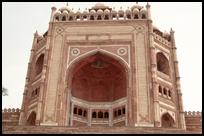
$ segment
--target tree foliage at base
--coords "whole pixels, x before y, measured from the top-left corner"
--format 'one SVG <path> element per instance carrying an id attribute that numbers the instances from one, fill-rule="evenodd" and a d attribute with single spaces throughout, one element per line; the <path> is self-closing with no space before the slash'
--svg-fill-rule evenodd
<path id="1" fill-rule="evenodd" d="M 8 96 L 8 92 L 7 88 L 3 87 L 2 88 L 2 96 Z"/>

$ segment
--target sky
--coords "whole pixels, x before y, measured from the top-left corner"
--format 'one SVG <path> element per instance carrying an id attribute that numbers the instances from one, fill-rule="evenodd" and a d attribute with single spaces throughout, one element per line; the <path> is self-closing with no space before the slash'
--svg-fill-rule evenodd
<path id="1" fill-rule="evenodd" d="M 19 2 L 20 3 L 3 2 L 2 5 L 2 85 L 8 89 L 9 96 L 2 96 L 2 108 L 21 108 L 26 75 L 30 52 L 32 45 L 34 32 L 37 30 L 39 34 L 43 34 L 47 30 L 51 13 L 51 7 L 54 6 L 59 8 L 67 4 L 64 2 L 40 2 L 42 3 L 32 2 L 27 3 Z M 182 3 L 154 2 L 150 2 L 151 8 L 151 14 L 153 22 L 153 25 L 157 26 L 160 30 L 169 32 L 171 27 L 175 32 L 175 37 L 177 49 L 177 55 L 179 63 L 179 69 L 181 80 L 181 86 L 184 109 L 186 111 L 202 111 L 202 37 L 202 3 L 194 3 L 186 2 Z M 90 8 L 96 4 L 96 2 L 69 2 L 68 5 L 76 11 L 80 8 L 80 12 L 86 8 Z M 129 7 L 133 6 L 136 2 L 102 2 L 110 7 L 115 7 L 117 11 L 121 6 L 124 11 Z M 145 2 L 139 2 L 140 5 L 145 6 Z"/>

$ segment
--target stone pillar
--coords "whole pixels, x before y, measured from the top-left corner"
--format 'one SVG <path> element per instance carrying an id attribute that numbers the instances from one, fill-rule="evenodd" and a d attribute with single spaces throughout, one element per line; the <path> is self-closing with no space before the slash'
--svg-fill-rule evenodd
<path id="1" fill-rule="evenodd" d="M 73 126 L 73 115 L 74 103 L 72 101 L 71 105 L 71 109 L 70 122 L 70 126 Z"/>
<path id="2" fill-rule="evenodd" d="M 52 10 L 50 20 L 50 22 L 54 21 L 54 14 L 57 9 L 55 8 L 57 7 L 52 7 L 51 10 Z"/>
<path id="3" fill-rule="evenodd" d="M 91 126 L 92 118 L 92 108 L 88 108 L 88 126 Z"/>
<path id="4" fill-rule="evenodd" d="M 151 20 L 151 16 L 150 7 L 151 7 L 147 1 L 146 10 L 147 8 L 147 19 Z"/>
<path id="5" fill-rule="evenodd" d="M 176 89 L 178 94 L 178 98 L 179 112 L 179 128 L 186 129 L 185 119 L 183 107 L 182 94 L 180 84 L 180 79 L 178 67 L 178 63 L 176 49 L 174 34 L 174 32 L 171 28 L 170 32 L 171 38 L 172 49 L 173 55 L 174 71 L 175 70 Z"/>
<path id="6" fill-rule="evenodd" d="M 112 106 L 109 110 L 109 126 L 113 126 L 113 111 Z"/>

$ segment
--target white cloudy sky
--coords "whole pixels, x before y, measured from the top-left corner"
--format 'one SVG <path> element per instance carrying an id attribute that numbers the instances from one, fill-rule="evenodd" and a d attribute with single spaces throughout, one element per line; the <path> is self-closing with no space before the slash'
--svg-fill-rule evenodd
<path id="1" fill-rule="evenodd" d="M 2 3 L 2 27 L 3 28 L 2 35 L 2 85 L 9 89 L 9 96 L 4 96 L 2 99 L 2 108 L 20 108 L 21 106 L 26 74 L 27 70 L 27 66 L 30 54 L 30 50 L 32 45 L 33 35 L 36 30 L 42 35 L 47 30 L 52 6 L 59 8 L 65 5 L 65 2 L 60 2 L 50 3 Z M 183 96 L 184 110 L 188 111 L 189 110 L 202 111 L 202 38 L 202 3 L 166 3 L 150 2 L 151 6 L 151 12 L 154 26 L 155 25 L 163 31 L 165 30 L 169 32 L 171 27 L 175 30 L 175 34 L 179 64 L 179 68 L 181 79 L 181 85 Z M 78 3 L 70 2 L 68 5 L 76 11 L 79 7 L 82 11 L 86 8 L 94 6 L 95 2 L 82 2 Z M 132 2 L 105 2 L 103 3 L 109 6 L 118 9 L 122 6 L 123 10 L 129 7 L 136 3 Z M 144 6 L 146 3 L 141 2 L 140 4 Z"/>

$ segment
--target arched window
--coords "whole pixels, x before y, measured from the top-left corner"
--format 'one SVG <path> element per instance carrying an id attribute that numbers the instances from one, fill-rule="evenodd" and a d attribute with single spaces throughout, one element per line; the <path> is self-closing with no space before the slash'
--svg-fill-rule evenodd
<path id="1" fill-rule="evenodd" d="M 131 15 L 129 13 L 127 16 L 127 19 L 131 19 Z"/>
<path id="2" fill-rule="evenodd" d="M 163 89 L 164 95 L 167 95 L 167 89 L 165 88 Z"/>
<path id="3" fill-rule="evenodd" d="M 105 15 L 104 20 L 109 20 L 109 16 L 107 15 Z"/>
<path id="4" fill-rule="evenodd" d="M 73 19 L 73 17 L 71 15 L 69 18 L 69 21 L 72 21 Z"/>
<path id="5" fill-rule="evenodd" d="M 112 15 L 113 20 L 117 20 L 117 19 L 116 15 Z"/>
<path id="6" fill-rule="evenodd" d="M 159 93 L 162 94 L 162 88 L 159 84 Z"/>
<path id="7" fill-rule="evenodd" d="M 90 20 L 94 20 L 94 16 L 92 14 L 90 17 Z"/>
<path id="8" fill-rule="evenodd" d="M 118 112 L 118 116 L 122 115 L 121 114 L 121 109 L 119 109 Z"/>
<path id="9" fill-rule="evenodd" d="M 123 107 L 122 112 L 123 110 L 123 114 L 125 114 L 125 107 Z"/>
<path id="10" fill-rule="evenodd" d="M 77 114 L 77 107 L 74 107 L 74 114 Z"/>
<path id="11" fill-rule="evenodd" d="M 104 118 L 109 118 L 109 114 L 110 113 L 106 112 L 105 111 Z"/>
<path id="12" fill-rule="evenodd" d="M 168 90 L 168 96 L 171 97 L 171 92 L 172 91 Z"/>
<path id="13" fill-rule="evenodd" d="M 165 115 L 164 113 L 161 119 L 161 126 L 167 128 L 174 127 L 174 121 L 170 114 L 169 113 L 165 113 Z"/>
<path id="14" fill-rule="evenodd" d="M 39 58 L 38 56 L 38 58 L 35 65 L 35 75 L 39 75 L 42 71 L 43 67 L 44 55 L 43 53 L 42 56 L 41 54 Z"/>
<path id="15" fill-rule="evenodd" d="M 59 17 L 57 15 L 55 18 L 56 21 L 59 21 Z"/>
<path id="16" fill-rule="evenodd" d="M 142 19 L 145 19 L 146 17 L 146 15 L 144 14 L 142 14 Z"/>
<path id="17" fill-rule="evenodd" d="M 102 19 L 101 15 L 98 15 L 97 20 L 102 20 Z"/>
<path id="18" fill-rule="evenodd" d="M 139 18 L 138 14 L 135 14 L 134 17 L 134 19 L 138 19 Z"/>
<path id="19" fill-rule="evenodd" d="M 98 112 L 98 118 L 103 118 L 103 112 L 99 111 L 101 112 Z"/>
<path id="20" fill-rule="evenodd" d="M 62 19 L 62 21 L 66 21 L 66 16 L 63 16 Z"/>
<path id="21" fill-rule="evenodd" d="M 83 20 L 87 20 L 87 15 L 84 15 L 83 18 Z"/>
<path id="22" fill-rule="evenodd" d="M 96 113 L 95 110 L 92 114 L 92 118 L 96 118 Z"/>
<path id="23" fill-rule="evenodd" d="M 114 111 L 114 117 L 117 117 L 117 111 Z"/>
<path id="24" fill-rule="evenodd" d="M 76 17 L 77 22 L 78 21 L 80 20 L 80 16 L 78 14 Z"/>
<path id="25" fill-rule="evenodd" d="M 78 109 L 78 115 L 82 115 L 82 109 Z"/>
<path id="26" fill-rule="evenodd" d="M 169 61 L 168 60 L 163 53 L 159 52 L 159 54 L 158 52 L 156 56 L 157 60 L 157 70 L 165 74 L 169 75 Z"/>
<path id="27" fill-rule="evenodd" d="M 85 109 L 83 115 L 85 117 L 86 117 L 86 113 L 87 113 Z"/>

